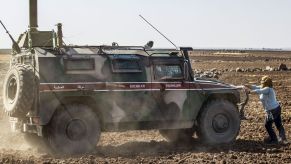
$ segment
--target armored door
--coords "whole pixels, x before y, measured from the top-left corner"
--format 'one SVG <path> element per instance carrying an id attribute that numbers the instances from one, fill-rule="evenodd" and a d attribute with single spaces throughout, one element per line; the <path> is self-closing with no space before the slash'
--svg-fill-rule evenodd
<path id="1" fill-rule="evenodd" d="M 157 119 L 162 127 L 163 128 L 175 128 L 188 127 L 190 123 L 191 119 L 187 116 L 189 109 L 189 82 L 187 78 L 184 74 L 184 62 L 183 58 L 177 57 L 151 57 L 151 64 L 153 75 L 152 80 L 153 78 L 152 85 L 152 96 L 156 101 L 158 105 L 156 107 L 156 115 Z"/>
<path id="2" fill-rule="evenodd" d="M 133 127 L 140 125 L 136 122 L 142 122 L 149 121 L 151 118 L 150 114 L 154 107 L 154 101 L 151 95 L 151 75 L 147 57 L 145 56 L 128 54 L 122 55 L 122 54 L 110 56 L 110 63 L 109 63 L 112 74 L 110 80 L 106 85 L 109 92 L 109 100 L 111 100 L 112 107 L 110 113 L 112 118 L 112 122 L 119 124 L 127 123 L 135 129 L 139 127 Z"/>

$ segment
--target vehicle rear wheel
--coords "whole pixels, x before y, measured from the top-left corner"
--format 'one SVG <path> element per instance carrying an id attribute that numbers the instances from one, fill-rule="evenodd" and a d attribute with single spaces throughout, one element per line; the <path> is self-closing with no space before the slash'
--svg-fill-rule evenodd
<path id="1" fill-rule="evenodd" d="M 159 130 L 160 134 L 166 139 L 171 142 L 178 142 L 180 141 L 185 142 L 189 141 L 193 138 L 194 130 L 195 129 L 161 129 L 163 130 Z"/>
<path id="2" fill-rule="evenodd" d="M 35 90 L 36 89 L 33 82 L 35 80 L 33 71 L 31 66 L 22 64 L 17 64 L 12 67 L 7 73 L 4 80 L 3 91 L 3 102 L 4 108 L 8 115 L 12 117 L 20 117 L 18 118 L 24 117 L 29 111 L 32 107 L 34 98 Z"/>
<path id="3" fill-rule="evenodd" d="M 202 109 L 202 110 L 198 118 L 198 124 L 197 135 L 200 140 L 205 143 L 210 144 L 216 144 L 229 143 L 235 140 L 239 132 L 240 128 L 240 120 L 239 113 L 235 105 L 232 103 L 226 100 L 215 100 L 210 102 Z"/>
<path id="4" fill-rule="evenodd" d="M 65 154 L 69 155 L 86 153 L 94 150 L 100 137 L 100 133 L 101 133 L 99 121 L 95 114 L 88 106 L 81 104 L 71 104 L 67 105 L 64 105 L 58 109 L 54 114 L 49 126 L 47 135 L 50 146 L 53 152 L 57 154 Z"/>

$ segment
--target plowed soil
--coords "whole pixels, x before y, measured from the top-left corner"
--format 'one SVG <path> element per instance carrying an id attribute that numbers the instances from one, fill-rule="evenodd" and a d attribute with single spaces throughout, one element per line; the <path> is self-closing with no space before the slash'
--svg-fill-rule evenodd
<path id="1" fill-rule="evenodd" d="M 266 135 L 264 127 L 264 112 L 257 96 L 251 95 L 250 100 L 246 107 L 246 114 L 247 120 L 242 121 L 240 133 L 235 143 L 229 145 L 211 146 L 204 145 L 198 142 L 195 138 L 189 143 L 171 143 L 166 141 L 156 130 L 148 131 L 135 131 L 103 133 L 94 153 L 86 154 L 87 155 L 69 157 L 59 156 L 52 156 L 43 152 L 40 152 L 26 144 L 22 135 L 18 133 L 13 133 L 9 131 L 8 119 L 1 109 L 0 126 L 0 163 L 291 163 L 291 145 L 265 145 L 262 140 Z M 213 68 L 220 70 L 242 68 L 261 68 L 265 69 L 265 66 L 278 67 L 280 63 L 284 63 L 291 69 L 291 52 L 254 52 L 232 53 L 218 53 L 207 51 L 194 51 L 191 56 L 193 69 L 209 70 Z M 291 139 L 291 70 L 287 71 L 281 71 L 241 72 L 225 72 L 218 78 L 221 80 L 231 84 L 240 85 L 248 83 L 258 83 L 259 79 L 264 75 L 270 75 L 274 81 L 274 87 L 277 93 L 278 100 L 281 102 L 283 108 L 282 115 L 285 129 L 287 134 L 287 138 Z M 0 85 L 3 85 L 3 78 L 9 66 L 9 55 L 0 55 Z M 2 109 L 2 99 L 0 96 L 0 106 Z"/>

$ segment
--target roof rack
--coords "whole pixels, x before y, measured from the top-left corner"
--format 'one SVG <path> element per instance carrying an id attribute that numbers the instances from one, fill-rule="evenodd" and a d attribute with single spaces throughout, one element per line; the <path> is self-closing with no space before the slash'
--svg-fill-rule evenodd
<path id="1" fill-rule="evenodd" d="M 124 50 L 144 50 L 145 52 L 145 48 L 142 46 L 111 46 L 107 45 L 95 46 L 91 46 L 87 45 L 83 46 L 77 45 L 70 45 L 68 46 L 64 46 L 67 48 L 94 48 L 109 49 Z"/>

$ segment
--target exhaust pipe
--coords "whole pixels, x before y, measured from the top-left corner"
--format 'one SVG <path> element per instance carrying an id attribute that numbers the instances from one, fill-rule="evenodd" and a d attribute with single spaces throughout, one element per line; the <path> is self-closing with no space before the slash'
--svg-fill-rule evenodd
<path id="1" fill-rule="evenodd" d="M 63 46 L 63 38 L 62 25 L 63 24 L 59 23 L 57 25 L 58 32 L 57 30 L 57 46 L 60 48 L 64 47 Z"/>
<path id="2" fill-rule="evenodd" d="M 37 23 L 38 19 L 37 6 L 37 0 L 29 0 L 29 29 L 32 31 L 37 31 L 38 25 L 38 21 Z"/>

